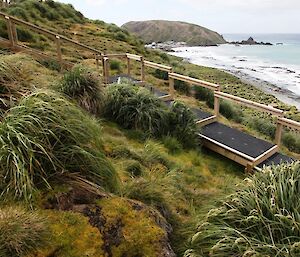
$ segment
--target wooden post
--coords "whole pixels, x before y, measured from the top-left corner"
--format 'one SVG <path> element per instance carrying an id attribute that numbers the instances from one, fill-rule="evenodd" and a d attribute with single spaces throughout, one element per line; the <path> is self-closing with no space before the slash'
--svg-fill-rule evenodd
<path id="1" fill-rule="evenodd" d="M 144 57 L 141 57 L 141 82 L 144 83 L 145 81 L 145 70 Z"/>
<path id="2" fill-rule="evenodd" d="M 253 167 L 254 169 L 253 163 L 249 162 L 249 164 L 248 162 L 245 168 L 245 172 L 248 173 L 248 174 L 253 172 Z"/>
<path id="3" fill-rule="evenodd" d="M 12 23 L 12 31 L 14 40 L 14 44 L 17 45 L 18 43 L 18 36 L 16 26 L 16 24 Z"/>
<path id="4" fill-rule="evenodd" d="M 277 121 L 277 125 L 275 137 L 275 144 L 279 146 L 281 145 L 282 132 L 283 128 L 283 124 L 282 124 Z"/>
<path id="5" fill-rule="evenodd" d="M 129 77 L 131 73 L 130 68 L 131 70 L 130 63 L 130 58 L 127 57 L 127 73 Z"/>
<path id="6" fill-rule="evenodd" d="M 103 76 L 104 84 L 106 84 L 106 78 L 105 63 L 104 58 L 101 54 L 102 69 L 102 72 Z"/>
<path id="7" fill-rule="evenodd" d="M 62 53 L 61 48 L 61 44 L 60 37 L 57 35 L 55 39 L 56 40 L 57 50 L 57 56 L 58 62 L 60 65 L 60 70 L 62 70 L 63 66 Z"/>
<path id="8" fill-rule="evenodd" d="M 174 81 L 174 80 L 175 79 L 170 77 L 170 73 L 174 72 L 171 70 L 170 71 L 168 74 L 169 82 L 169 93 L 172 99 L 172 101 L 175 97 Z"/>
<path id="9" fill-rule="evenodd" d="M 215 95 L 214 96 L 214 114 L 217 118 L 219 116 L 220 102 L 220 98 Z"/>
<path id="10" fill-rule="evenodd" d="M 8 38 L 10 42 L 11 47 L 13 48 L 15 45 L 14 37 L 13 34 L 12 23 L 9 17 L 7 16 L 5 16 L 6 21 L 7 25 Z"/>
<path id="11" fill-rule="evenodd" d="M 107 58 L 105 63 L 106 73 L 106 82 L 108 85 L 109 81 L 109 72 L 110 74 L 109 69 L 109 59 Z"/>
<path id="12" fill-rule="evenodd" d="M 109 81 L 108 82 L 109 77 L 109 73 L 108 64 L 109 59 L 107 57 L 103 56 L 102 58 L 103 70 L 104 84 L 106 84 L 107 85 Z"/>

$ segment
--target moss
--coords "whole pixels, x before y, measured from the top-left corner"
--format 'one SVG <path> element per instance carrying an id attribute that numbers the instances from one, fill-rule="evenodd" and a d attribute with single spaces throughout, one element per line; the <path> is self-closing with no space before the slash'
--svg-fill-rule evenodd
<path id="1" fill-rule="evenodd" d="M 71 212 L 49 211 L 44 211 L 48 218 L 50 234 L 49 241 L 49 246 L 34 253 L 27 257 L 46 257 L 50 256 L 61 257 L 80 257 L 84 256 L 95 257 L 100 257 L 105 256 L 103 250 L 102 251 L 103 241 L 102 236 L 98 230 L 90 225 L 87 218 L 80 214 Z"/>
<path id="2" fill-rule="evenodd" d="M 154 220 L 149 214 L 148 210 L 140 205 L 136 205 L 123 198 L 102 199 L 99 203 L 106 222 L 105 228 L 106 232 L 111 230 L 118 222 L 121 229 L 118 234 L 121 238 L 121 239 L 118 245 L 112 245 L 111 250 L 112 256 L 116 257 L 147 256 L 158 256 L 161 249 L 161 243 L 166 235 L 166 232 L 156 224 Z"/>

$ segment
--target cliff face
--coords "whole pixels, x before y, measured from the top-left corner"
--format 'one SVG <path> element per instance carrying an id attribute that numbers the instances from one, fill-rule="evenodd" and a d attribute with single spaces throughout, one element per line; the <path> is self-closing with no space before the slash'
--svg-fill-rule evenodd
<path id="1" fill-rule="evenodd" d="M 153 20 L 149 21 L 137 21 L 139 22 L 132 21 L 125 24 L 121 26 L 134 34 L 138 36 L 147 43 L 172 41 L 177 42 L 186 42 L 190 46 L 207 46 L 226 43 L 222 36 L 218 33 L 198 25 L 182 22 L 176 21 L 172 21 Z"/>

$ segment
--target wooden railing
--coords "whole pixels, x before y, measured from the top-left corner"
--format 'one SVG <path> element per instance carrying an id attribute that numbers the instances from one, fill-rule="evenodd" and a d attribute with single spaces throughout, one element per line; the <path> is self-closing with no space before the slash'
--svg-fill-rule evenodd
<path id="1" fill-rule="evenodd" d="M 27 49 L 18 40 L 16 25 L 26 26 L 26 28 L 42 34 L 53 40 L 56 45 L 56 58 L 62 68 L 65 62 L 63 58 L 61 47 L 63 42 L 69 43 L 75 46 L 90 52 L 95 58 L 97 67 L 100 66 L 99 62 L 101 59 L 103 70 L 103 80 L 106 85 L 109 81 L 109 59 L 114 58 L 127 59 L 127 74 L 131 75 L 131 61 L 135 61 L 140 63 L 141 75 L 140 83 L 145 84 L 145 67 L 147 67 L 160 70 L 168 73 L 169 87 L 169 97 L 164 97 L 164 99 L 175 99 L 174 79 L 187 83 L 191 86 L 200 86 L 208 89 L 214 91 L 214 116 L 198 121 L 197 122 L 198 125 L 202 126 L 216 121 L 220 114 L 220 99 L 223 99 L 268 113 L 277 117 L 277 124 L 275 140 L 276 146 L 275 146 L 257 158 L 250 160 L 252 165 L 260 162 L 278 151 L 281 141 L 283 126 L 289 127 L 296 130 L 300 130 L 300 123 L 283 117 L 285 113 L 281 110 L 273 107 L 221 92 L 221 88 L 220 85 L 197 79 L 182 75 L 174 72 L 172 67 L 145 60 L 143 56 L 141 56 L 129 53 L 119 54 L 105 54 L 94 48 L 85 45 L 61 35 L 39 27 L 33 24 L 26 22 L 14 17 L 6 15 L 5 13 L 0 12 L 0 18 L 3 18 L 7 23 L 8 41 L 0 41 L 0 44 L 13 50 L 18 50 Z M 32 54 L 38 54 L 45 57 L 44 53 L 38 52 L 32 50 Z M 242 153 L 235 153 L 241 156 L 243 156 Z"/>

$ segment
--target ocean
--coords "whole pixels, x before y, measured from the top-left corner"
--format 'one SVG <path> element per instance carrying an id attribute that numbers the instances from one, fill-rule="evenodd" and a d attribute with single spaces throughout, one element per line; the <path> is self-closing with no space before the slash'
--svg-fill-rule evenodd
<path id="1" fill-rule="evenodd" d="M 191 47 L 175 48 L 174 55 L 185 58 L 190 62 L 195 64 L 222 69 L 233 73 L 237 75 L 243 77 L 243 75 L 274 85 L 278 88 L 281 88 L 283 92 L 289 96 L 291 104 L 299 101 L 298 109 L 300 104 L 300 34 L 223 34 L 224 38 L 228 41 L 236 41 L 247 40 L 250 36 L 259 42 L 271 42 L 274 46 L 265 46 L 261 45 L 247 46 L 246 45 L 238 46 L 229 44 L 221 45 L 217 47 Z"/>

